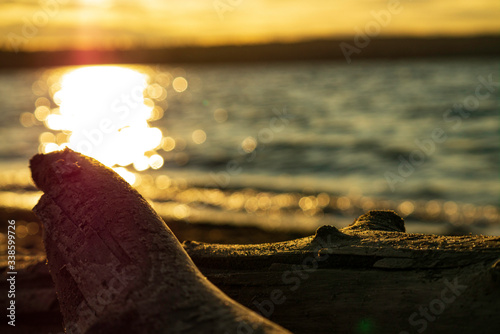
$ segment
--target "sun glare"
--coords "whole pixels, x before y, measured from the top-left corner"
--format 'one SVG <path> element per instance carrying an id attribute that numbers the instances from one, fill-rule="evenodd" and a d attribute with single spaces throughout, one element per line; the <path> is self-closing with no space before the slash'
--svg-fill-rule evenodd
<path id="1" fill-rule="evenodd" d="M 104 5 L 108 5 L 109 3 L 109 1 L 107 0 L 79 0 L 78 2 L 83 5 L 99 5 L 103 6 Z"/>
<path id="2" fill-rule="evenodd" d="M 41 149 L 42 153 L 46 153 L 67 147 L 97 159 L 105 165 L 116 168 L 132 184 L 135 178 L 128 174 L 124 168 L 117 167 L 132 165 L 139 171 L 151 168 L 157 169 L 163 165 L 163 158 L 155 152 L 161 144 L 163 136 L 161 130 L 149 126 L 148 121 L 152 116 L 155 105 L 153 101 L 143 96 L 148 87 L 148 76 L 130 68 L 115 66 L 88 66 L 75 69 L 62 75 L 51 87 L 53 102 L 59 106 L 47 112 L 48 108 L 43 100 L 34 115 L 42 117 L 44 122 L 49 129 L 63 132 L 55 136 L 44 135 L 40 137 Z"/>

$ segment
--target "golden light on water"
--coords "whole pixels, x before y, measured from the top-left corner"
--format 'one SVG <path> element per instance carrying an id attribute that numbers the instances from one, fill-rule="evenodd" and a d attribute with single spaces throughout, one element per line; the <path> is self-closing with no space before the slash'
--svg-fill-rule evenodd
<path id="1" fill-rule="evenodd" d="M 164 159 L 155 151 L 163 145 L 174 146 L 171 142 L 163 140 L 162 130 L 149 126 L 148 121 L 157 120 L 163 116 L 163 109 L 156 105 L 150 97 L 156 100 L 166 99 L 166 90 L 156 83 L 148 85 L 148 76 L 134 69 L 120 66 L 87 66 L 74 69 L 59 76 L 58 80 L 49 83 L 47 89 L 57 107 L 51 109 L 51 102 L 45 97 L 39 97 L 35 103 L 34 117 L 53 132 L 43 132 L 39 137 L 41 153 L 47 153 L 68 147 L 98 160 L 108 166 L 112 167 L 130 183 L 135 183 L 135 175 L 122 167 L 132 165 L 138 172 L 150 168 L 157 169 L 163 167 Z M 28 123 L 35 121 L 24 115 L 21 121 Z M 180 80 L 180 90 L 187 88 L 187 84 Z"/>

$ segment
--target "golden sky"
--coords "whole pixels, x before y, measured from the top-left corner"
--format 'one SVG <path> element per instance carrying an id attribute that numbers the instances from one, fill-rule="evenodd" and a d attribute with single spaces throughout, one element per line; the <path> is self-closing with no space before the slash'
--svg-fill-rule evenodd
<path id="1" fill-rule="evenodd" d="M 385 36 L 395 35 L 414 36 L 500 34 L 500 0 L 494 0 L 331 0 L 180 0 L 176 1 L 160 0 L 19 0 L 0 2 L 0 49 L 46 50 L 76 48 L 126 48 L 142 46 L 183 45 L 195 44 L 258 43 L 273 41 L 289 41 L 313 38 L 329 38 L 343 36 L 354 36 L 357 32 L 373 27 L 376 35 Z M 373 13 L 378 13 L 383 20 L 377 23 Z M 394 2 L 399 2 L 399 6 L 391 7 Z"/>

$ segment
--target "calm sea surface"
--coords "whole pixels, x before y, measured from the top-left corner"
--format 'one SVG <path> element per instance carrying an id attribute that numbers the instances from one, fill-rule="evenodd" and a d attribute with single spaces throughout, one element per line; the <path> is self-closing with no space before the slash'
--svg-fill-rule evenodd
<path id="1" fill-rule="evenodd" d="M 277 194 L 289 194 L 288 213 L 296 216 L 301 212 L 324 223 L 330 211 L 348 209 L 354 205 L 368 210 L 379 202 L 408 216 L 420 212 L 419 220 L 424 221 L 434 218 L 476 222 L 485 218 L 490 224 L 497 224 L 500 193 L 499 170 L 499 100 L 500 92 L 498 59 L 458 59 L 381 61 L 359 61 L 350 65 L 341 62 L 192 66 L 139 66 L 131 68 L 148 75 L 150 88 L 145 94 L 156 107 L 150 126 L 160 128 L 164 137 L 161 145 L 155 151 L 163 160 L 162 167 L 139 172 L 140 177 L 153 188 L 166 189 L 171 180 L 182 179 L 184 189 L 220 188 L 225 199 L 201 205 L 187 201 L 176 213 L 181 216 L 211 206 L 232 214 L 250 215 L 270 211 Z M 51 130 L 33 116 L 36 106 L 57 107 L 53 94 L 55 80 L 50 76 L 69 69 L 49 69 L 0 71 L 0 158 L 3 171 L 26 168 L 27 160 L 40 149 L 41 133 L 51 132 L 55 139 L 60 131 Z M 187 90 L 183 82 L 173 83 L 179 76 L 187 81 Z M 84 89 L 80 94 L 83 102 L 86 98 Z M 296 211 L 291 203 L 297 200 Z"/>

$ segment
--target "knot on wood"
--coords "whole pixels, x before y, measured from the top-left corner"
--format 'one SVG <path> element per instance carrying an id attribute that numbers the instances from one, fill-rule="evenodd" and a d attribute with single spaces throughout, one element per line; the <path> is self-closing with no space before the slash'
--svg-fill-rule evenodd
<path id="1" fill-rule="evenodd" d="M 329 225 L 323 225 L 317 229 L 314 238 L 315 240 L 320 239 L 328 240 L 332 238 L 339 239 L 346 239 L 351 238 L 350 236 L 343 233 L 339 231 L 336 227 Z"/>
<path id="2" fill-rule="evenodd" d="M 186 251 L 195 249 L 196 248 L 200 246 L 202 244 L 199 242 L 190 240 L 186 240 L 182 242 L 182 246 Z"/>
<path id="3" fill-rule="evenodd" d="M 350 225 L 345 229 L 352 230 L 371 230 L 399 232 L 406 232 L 405 228 L 404 221 L 397 213 L 391 210 L 372 210 L 360 216 Z"/>

